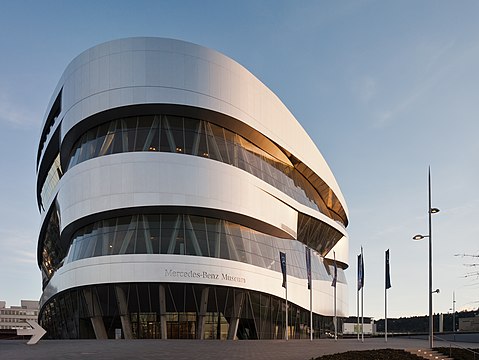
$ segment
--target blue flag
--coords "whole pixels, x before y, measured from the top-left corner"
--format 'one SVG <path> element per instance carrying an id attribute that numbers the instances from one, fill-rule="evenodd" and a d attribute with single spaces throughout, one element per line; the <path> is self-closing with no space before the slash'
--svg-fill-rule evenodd
<path id="1" fill-rule="evenodd" d="M 309 247 L 305 247 L 306 251 L 305 256 L 306 254 L 306 261 L 307 275 L 308 285 L 308 289 L 311 289 L 311 284 L 312 280 L 311 273 L 311 250 Z"/>
<path id="2" fill-rule="evenodd" d="M 286 262 L 286 254 L 282 252 L 280 252 L 280 257 L 281 267 L 283 278 L 283 280 L 282 287 L 286 288 L 287 281 Z"/>
<path id="3" fill-rule="evenodd" d="M 334 268 L 333 278 L 331 286 L 336 287 L 337 281 L 337 265 L 335 256 L 335 252 L 333 252 L 334 256 L 334 260 L 333 264 Z"/>
<path id="4" fill-rule="evenodd" d="M 362 289 L 364 286 L 364 263 L 362 251 L 358 256 L 358 291 Z"/>
<path id="5" fill-rule="evenodd" d="M 389 248 L 385 253 L 385 285 L 386 289 L 387 289 L 391 288 L 390 273 L 389 253 Z"/>

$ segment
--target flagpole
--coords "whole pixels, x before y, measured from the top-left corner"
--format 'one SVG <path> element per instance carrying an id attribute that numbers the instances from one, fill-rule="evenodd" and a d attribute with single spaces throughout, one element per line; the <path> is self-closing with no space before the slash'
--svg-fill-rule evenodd
<path id="1" fill-rule="evenodd" d="M 334 337 L 336 342 L 337 340 L 337 298 L 337 294 L 336 290 L 337 280 L 338 279 L 334 278 L 334 320 L 335 335 Z M 335 267 L 337 266 L 336 264 L 335 253 L 333 250 L 334 262 Z M 336 271 L 334 275 L 335 277 L 336 275 Z"/>
<path id="2" fill-rule="evenodd" d="M 311 262 L 311 249 L 306 246 L 305 247 L 306 262 L 307 276 L 308 284 L 308 288 L 310 291 L 310 339 L 312 342 L 313 338 L 313 323 L 312 302 L 312 283 Z"/>
<path id="3" fill-rule="evenodd" d="M 312 304 L 312 280 L 311 278 L 310 291 L 310 341 L 314 340 L 313 339 L 313 321 Z"/>
<path id="4" fill-rule="evenodd" d="M 335 336 L 335 341 L 337 341 L 337 324 L 336 301 L 336 287 L 334 287 L 334 318 Z"/>
<path id="5" fill-rule="evenodd" d="M 287 285 L 287 278 L 286 257 L 286 253 L 284 253 L 280 251 L 279 256 L 280 254 L 280 259 L 281 267 L 283 278 L 283 283 L 282 285 L 285 289 L 285 310 L 286 314 L 285 325 L 285 339 L 288 340 L 288 332 L 289 334 L 288 327 L 288 306 Z"/>
<path id="6" fill-rule="evenodd" d="M 387 314 L 387 292 L 389 285 L 390 287 L 389 270 L 389 248 L 385 253 L 385 303 L 385 342 L 387 342 L 388 332 L 387 323 L 388 319 Z"/>
<path id="7" fill-rule="evenodd" d="M 362 317 L 361 324 L 361 341 L 364 342 L 364 286 L 361 290 L 361 319 Z"/>
<path id="8" fill-rule="evenodd" d="M 385 251 L 385 342 L 387 342 L 388 330 L 387 324 L 388 320 L 387 313 L 387 290 L 391 287 L 390 272 L 389 249 Z"/>
<path id="9" fill-rule="evenodd" d="M 453 329 L 452 327 L 453 333 L 453 341 L 457 340 L 456 339 L 456 319 L 455 321 L 456 317 L 455 314 L 456 310 L 455 305 L 456 302 L 455 297 L 455 291 L 453 291 L 453 309 L 452 307 L 453 315 Z"/>
<path id="10" fill-rule="evenodd" d="M 288 318 L 288 304 L 287 287 L 287 282 L 285 285 L 285 289 L 286 307 L 286 332 L 285 339 L 288 340 L 289 338 Z"/>
<path id="11" fill-rule="evenodd" d="M 362 316 L 361 325 L 361 341 L 364 342 L 364 281 L 362 281 L 361 294 L 361 318 Z M 364 260 L 363 249 L 361 246 L 361 265 L 363 268 L 364 264 Z M 362 267 L 362 279 L 364 279 L 364 270 Z"/>
<path id="12" fill-rule="evenodd" d="M 360 258 L 358 255 L 357 270 L 358 274 L 357 275 L 357 339 L 359 342 L 360 338 L 360 324 L 359 320 L 360 316 L 359 307 L 359 295 L 360 291 L 359 284 L 359 270 L 361 265 L 360 264 Z"/>
<path id="13" fill-rule="evenodd" d="M 385 342 L 387 342 L 388 331 L 387 326 L 387 320 L 388 322 L 387 313 L 387 286 L 385 282 Z"/>

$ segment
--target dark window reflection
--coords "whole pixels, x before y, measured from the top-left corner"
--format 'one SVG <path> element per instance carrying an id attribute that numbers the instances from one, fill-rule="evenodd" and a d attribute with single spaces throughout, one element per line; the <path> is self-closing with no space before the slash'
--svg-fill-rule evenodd
<path id="1" fill-rule="evenodd" d="M 60 237 L 60 222 L 58 212 L 55 205 L 53 208 L 48 220 L 44 238 L 42 244 L 42 259 L 41 266 L 43 285 L 44 288 L 57 269 L 61 267 L 68 250 L 61 246 Z"/>

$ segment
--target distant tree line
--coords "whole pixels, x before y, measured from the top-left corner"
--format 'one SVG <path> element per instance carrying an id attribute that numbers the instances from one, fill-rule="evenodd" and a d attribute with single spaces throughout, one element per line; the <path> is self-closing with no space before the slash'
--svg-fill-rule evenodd
<path id="1" fill-rule="evenodd" d="M 401 333 L 427 333 L 429 328 L 429 316 L 413 316 L 415 317 L 388 318 L 388 332 Z M 447 313 L 443 315 L 443 332 L 453 332 L 453 313 Z M 456 312 L 455 320 L 456 324 L 455 328 L 458 329 L 459 319 L 473 317 L 479 314 L 479 309 L 472 311 L 466 311 Z M 376 332 L 384 332 L 384 328 L 385 320 L 381 319 L 376 322 Z M 439 332 L 439 314 L 434 314 L 434 332 Z"/>

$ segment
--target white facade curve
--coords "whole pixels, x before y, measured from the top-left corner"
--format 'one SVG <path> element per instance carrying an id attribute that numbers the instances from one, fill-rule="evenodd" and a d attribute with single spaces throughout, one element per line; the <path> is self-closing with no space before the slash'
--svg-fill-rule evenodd
<path id="1" fill-rule="evenodd" d="M 129 38 L 104 43 L 83 52 L 68 65 L 57 86 L 45 116 L 37 156 L 37 200 L 42 219 L 38 245 L 38 262 L 43 278 L 40 320 L 51 338 L 114 338 L 120 331 L 123 338 L 279 339 L 288 334 L 290 338 L 308 338 L 311 328 L 316 338 L 330 330 L 334 307 L 332 283 L 336 268 L 337 315 L 347 316 L 347 285 L 343 270 L 348 267 L 348 211 L 341 191 L 328 165 L 311 139 L 277 96 L 241 65 L 216 51 L 182 41 L 159 38 Z M 283 278 L 279 256 L 280 252 L 286 253 L 289 326 L 285 323 Z M 313 323 L 309 322 L 309 296 L 306 251 L 311 251 L 311 271 Z"/>

